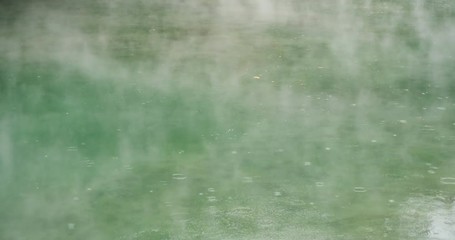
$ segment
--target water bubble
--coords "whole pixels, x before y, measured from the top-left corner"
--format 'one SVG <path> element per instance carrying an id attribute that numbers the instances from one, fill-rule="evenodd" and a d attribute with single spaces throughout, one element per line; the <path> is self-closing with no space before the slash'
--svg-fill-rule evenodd
<path id="1" fill-rule="evenodd" d="M 92 191 L 92 188 L 88 187 L 90 188 L 85 189 L 88 191 Z"/>
<path id="2" fill-rule="evenodd" d="M 326 148 L 324 149 L 328 151 L 332 149 L 330 147 L 326 147 Z"/>
<path id="3" fill-rule="evenodd" d="M 445 111 L 447 109 L 444 107 L 437 107 L 438 110 Z"/>
<path id="4" fill-rule="evenodd" d="M 359 193 L 363 193 L 367 191 L 364 187 L 354 187 L 353 191 Z"/>
<path id="5" fill-rule="evenodd" d="M 304 166 L 310 166 L 311 164 L 311 162 L 306 162 L 305 161 Z"/>
<path id="6" fill-rule="evenodd" d="M 316 186 L 319 187 L 323 187 L 324 186 L 324 182 L 316 182 Z"/>
<path id="7" fill-rule="evenodd" d="M 215 192 L 215 189 L 213 188 L 208 188 L 207 191 L 210 192 Z"/>
<path id="8" fill-rule="evenodd" d="M 376 143 L 378 141 L 374 139 L 371 140 L 372 143 Z"/>
<path id="9" fill-rule="evenodd" d="M 455 184 L 455 177 L 442 177 L 440 180 L 441 183 L 444 184 Z"/>
<path id="10" fill-rule="evenodd" d="M 215 196 L 208 196 L 207 199 L 209 202 L 216 202 L 217 200 Z"/>
<path id="11" fill-rule="evenodd" d="M 174 173 L 173 175 L 172 173 L 172 178 L 175 180 L 185 180 L 186 178 L 187 177 L 183 174 L 178 173 Z"/>
<path id="12" fill-rule="evenodd" d="M 428 170 L 427 172 L 430 174 L 434 174 L 437 173 L 433 170 Z"/>
<path id="13" fill-rule="evenodd" d="M 388 202 L 391 203 L 395 203 L 395 200 L 391 199 L 389 199 Z"/>
<path id="14" fill-rule="evenodd" d="M 278 191 L 276 191 L 275 193 L 274 191 L 274 196 L 278 196 L 277 197 L 282 195 L 282 193 Z"/>
<path id="15" fill-rule="evenodd" d="M 399 120 L 400 123 L 405 124 L 407 123 L 407 120 Z"/>
<path id="16" fill-rule="evenodd" d="M 237 154 L 237 151 L 233 150 L 235 151 L 230 152 L 233 154 Z"/>

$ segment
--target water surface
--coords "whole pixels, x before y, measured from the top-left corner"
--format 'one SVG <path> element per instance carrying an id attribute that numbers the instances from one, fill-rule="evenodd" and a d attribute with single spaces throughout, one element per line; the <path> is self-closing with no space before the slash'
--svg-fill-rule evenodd
<path id="1" fill-rule="evenodd" d="M 4 3 L 0 15 L 0 224 L 0 239 L 333 239 L 398 239 L 455 240 L 455 44 L 455 3 L 446 0 L 426 1 L 356 1 L 352 0 L 324 1 L 223 0 L 209 1 L 58 1 L 49 0 L 41 2 Z"/>

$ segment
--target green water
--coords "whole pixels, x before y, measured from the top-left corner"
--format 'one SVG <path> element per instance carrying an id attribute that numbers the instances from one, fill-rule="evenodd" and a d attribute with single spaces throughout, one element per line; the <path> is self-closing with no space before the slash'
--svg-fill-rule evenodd
<path id="1" fill-rule="evenodd" d="M 419 1 L 339 0 L 335 1 L 249 0 L 53 1 L 8 2 L 0 4 L 0 239 L 119 239 L 259 239 L 360 240 L 371 239 L 454 240 L 455 234 L 455 2 L 447 0 Z"/>

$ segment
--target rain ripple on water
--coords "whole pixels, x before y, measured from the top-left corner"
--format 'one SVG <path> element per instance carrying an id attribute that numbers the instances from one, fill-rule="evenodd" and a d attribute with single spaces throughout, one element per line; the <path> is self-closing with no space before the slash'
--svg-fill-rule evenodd
<path id="1" fill-rule="evenodd" d="M 455 184 L 455 177 L 442 177 L 440 180 L 441 183 L 444 184 Z"/>

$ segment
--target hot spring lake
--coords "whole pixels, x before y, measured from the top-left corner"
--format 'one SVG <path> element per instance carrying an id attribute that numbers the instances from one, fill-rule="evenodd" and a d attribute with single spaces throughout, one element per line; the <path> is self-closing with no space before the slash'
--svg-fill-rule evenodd
<path id="1" fill-rule="evenodd" d="M 0 2 L 0 239 L 11 240 L 149 240 L 238 240 L 455 240 L 455 0 L 194 0 L 80 0 L 6 1 Z"/>

